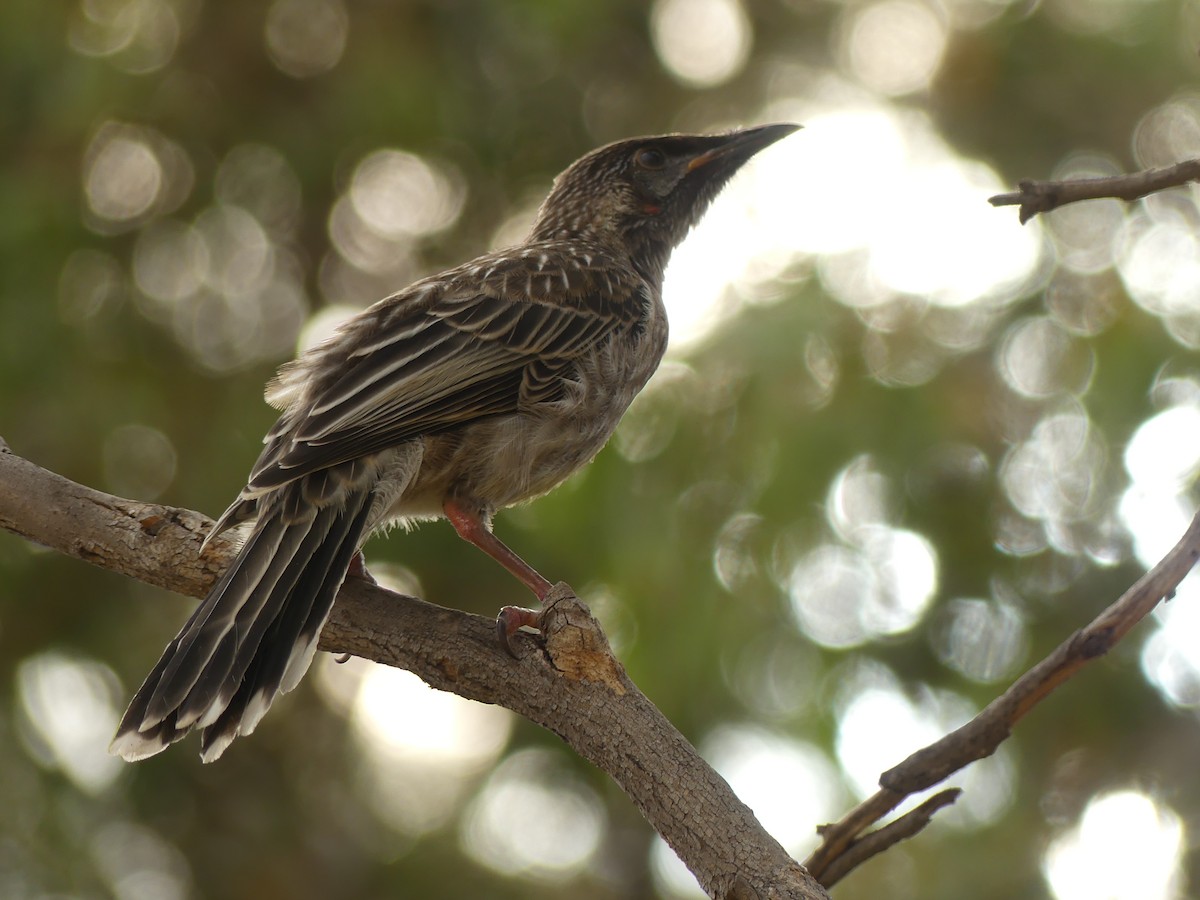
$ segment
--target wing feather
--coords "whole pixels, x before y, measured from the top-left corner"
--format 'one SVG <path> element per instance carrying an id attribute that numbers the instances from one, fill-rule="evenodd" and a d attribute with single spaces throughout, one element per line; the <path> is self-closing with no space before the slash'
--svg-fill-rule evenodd
<path id="1" fill-rule="evenodd" d="M 291 404 L 269 435 L 244 496 L 252 497 L 316 471 L 419 437 L 562 398 L 562 378 L 572 378 L 574 361 L 608 333 L 636 326 L 645 313 L 646 295 L 642 280 L 629 271 L 592 264 L 601 254 L 575 247 L 573 254 L 549 245 L 534 254 L 499 254 L 465 266 L 438 283 L 423 282 L 374 306 L 346 324 L 336 337 L 282 372 L 273 391 Z M 558 295 L 541 294 L 541 280 L 552 278 Z M 529 291 L 517 296 L 504 292 L 512 285 L 526 286 Z"/>

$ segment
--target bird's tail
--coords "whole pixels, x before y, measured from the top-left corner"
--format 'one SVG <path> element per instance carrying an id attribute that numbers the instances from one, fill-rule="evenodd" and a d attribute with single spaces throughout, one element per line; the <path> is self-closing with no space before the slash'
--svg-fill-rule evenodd
<path id="1" fill-rule="evenodd" d="M 235 737 L 251 733 L 278 694 L 294 688 L 310 664 L 321 631 L 352 558 L 361 541 L 372 504 L 371 488 L 341 486 L 335 497 L 323 496 L 321 506 L 311 502 L 329 486 L 315 473 L 278 489 L 260 508 L 259 518 L 236 558 L 170 644 L 132 700 L 109 750 L 131 762 L 154 755 L 195 729 L 202 730 L 201 757 L 206 763 L 217 759 Z"/>

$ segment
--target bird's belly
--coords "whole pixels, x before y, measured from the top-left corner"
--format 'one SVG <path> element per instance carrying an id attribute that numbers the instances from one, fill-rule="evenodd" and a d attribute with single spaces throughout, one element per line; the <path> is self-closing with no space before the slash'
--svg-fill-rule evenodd
<path id="1" fill-rule="evenodd" d="M 440 515 L 443 501 L 451 496 L 473 502 L 490 512 L 544 495 L 591 461 L 608 441 L 631 402 L 655 370 L 665 348 L 665 334 L 652 333 L 632 352 L 610 344 L 580 363 L 578 380 L 568 384 L 564 399 L 538 404 L 531 409 L 474 423 L 453 431 L 425 437 L 419 472 L 392 507 L 392 516 L 419 518 Z"/>

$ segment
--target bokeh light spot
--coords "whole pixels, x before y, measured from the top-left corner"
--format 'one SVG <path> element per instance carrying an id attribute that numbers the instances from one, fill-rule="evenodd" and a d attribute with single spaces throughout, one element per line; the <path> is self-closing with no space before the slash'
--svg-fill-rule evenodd
<path id="1" fill-rule="evenodd" d="M 511 727 L 511 714 L 499 707 L 476 703 L 452 694 L 432 689 L 411 673 L 391 667 L 378 665 L 369 668 L 362 680 L 351 718 L 360 740 L 395 754 L 432 759 L 447 765 L 473 767 L 494 759 L 506 744 Z"/>
<path id="2" fill-rule="evenodd" d="M 862 82 L 882 94 L 899 96 L 928 88 L 939 67 L 946 45 L 946 28 L 942 21 L 927 5 L 916 0 L 883 0 L 854 11 L 844 52 L 847 67 Z"/>
<path id="3" fill-rule="evenodd" d="M 1133 147 L 1139 166 L 1149 168 L 1172 165 L 1194 155 L 1196 146 L 1200 146 L 1200 94 L 1188 91 L 1149 111 L 1139 123 L 1135 131 Z"/>
<path id="4" fill-rule="evenodd" d="M 26 744 L 37 761 L 49 768 L 59 768 L 80 790 L 95 795 L 112 783 L 121 771 L 123 762 L 105 751 L 119 721 L 115 702 L 118 689 L 116 676 L 105 666 L 87 659 L 70 657 L 54 652 L 44 652 L 21 661 L 17 668 L 17 688 L 30 739 Z"/>
<path id="5" fill-rule="evenodd" d="M 1144 487 L 1159 486 L 1178 489 L 1188 484 L 1200 469 L 1200 408 L 1192 405 L 1184 405 L 1165 410 L 1142 423 L 1131 438 L 1125 452 L 1125 467 L 1133 481 Z"/>
<path id="6" fill-rule="evenodd" d="M 651 13 L 651 32 L 656 52 L 667 71 L 686 84 L 702 87 L 710 87 L 726 81 L 741 70 L 749 55 L 752 36 L 750 23 L 738 0 L 656 0 Z"/>
<path id="7" fill-rule="evenodd" d="M 835 766 L 817 746 L 751 725 L 725 725 L 712 732 L 701 744 L 701 753 L 728 782 L 740 799 L 751 807 L 761 824 L 794 856 L 815 848 L 817 841 L 816 827 L 835 817 L 842 798 Z"/>
<path id="8" fill-rule="evenodd" d="M 362 798 L 381 820 L 403 834 L 422 835 L 444 825 L 454 814 L 465 797 L 472 778 L 495 762 L 509 739 L 513 716 L 502 708 L 476 703 L 429 687 L 410 672 L 351 659 L 344 667 L 328 661 L 320 678 L 324 693 L 335 702 L 350 693 L 357 678 L 357 688 L 350 712 L 354 736 L 366 763 L 357 772 Z"/>
<path id="9" fill-rule="evenodd" d="M 1043 872 L 1056 900 L 1167 900 L 1180 896 L 1184 875 L 1180 868 L 1184 844 L 1184 827 L 1178 815 L 1168 806 L 1142 793 L 1130 790 L 1096 796 L 1089 802 L 1078 824 L 1053 842 L 1043 857 Z"/>
<path id="10" fill-rule="evenodd" d="M 656 887 L 663 895 L 681 900 L 705 900 L 708 896 L 692 873 L 672 849 L 660 836 L 656 835 L 652 842 L 650 858 L 652 875 Z"/>
<path id="11" fill-rule="evenodd" d="M 179 44 L 182 28 L 176 4 L 162 0 L 81 0 L 79 7 L 69 18 L 67 37 L 69 46 L 82 55 L 109 59 L 118 69 L 135 74 L 146 74 L 161 69 L 171 61 Z"/>
<path id="12" fill-rule="evenodd" d="M 355 211 L 366 225 L 381 235 L 390 238 L 423 236 L 446 229 L 457 220 L 465 200 L 465 189 L 458 177 L 442 165 L 437 165 L 408 152 L 386 149 L 373 152 L 360 162 L 353 175 L 349 195 Z"/>
<path id="13" fill-rule="evenodd" d="M 191 874 L 184 854 L 155 831 L 140 824 L 118 820 L 102 824 L 91 837 L 89 848 L 98 868 L 111 888 L 115 900 L 187 900 L 192 894 Z"/>
<path id="14" fill-rule="evenodd" d="M 133 253 L 134 280 L 140 290 L 134 297 L 144 316 L 172 330 L 177 341 L 204 367 L 219 372 L 233 370 L 262 359 L 274 360 L 292 350 L 307 311 L 308 301 L 303 288 L 301 263 L 285 245 L 273 239 L 256 216 L 237 206 L 219 202 L 200 211 L 191 225 L 167 220 L 152 223 L 140 231 Z"/>
<path id="15" fill-rule="evenodd" d="M 850 647 L 884 635 L 900 633 L 913 627 L 927 610 L 937 588 L 938 563 L 931 543 L 914 532 L 882 526 L 862 532 L 859 549 L 825 543 L 804 556 L 793 568 L 788 584 L 793 612 L 802 631 L 814 641 L 828 647 Z"/>
<path id="16" fill-rule="evenodd" d="M 158 303 L 142 305 L 150 318 L 160 321 L 170 318 L 170 309 L 173 305 L 194 295 L 208 278 L 209 266 L 208 245 L 198 231 L 191 226 L 174 220 L 163 220 L 149 224 L 139 232 L 134 246 L 132 263 L 134 280 L 141 292 Z"/>
<path id="17" fill-rule="evenodd" d="M 1181 537 L 1195 513 L 1195 505 L 1191 500 L 1172 491 L 1143 487 L 1134 483 L 1123 493 L 1118 504 L 1118 511 L 1121 521 L 1132 538 L 1135 558 L 1146 568 L 1155 565 Z"/>
<path id="18" fill-rule="evenodd" d="M 467 854 L 487 867 L 509 875 L 521 874 L 559 882 L 574 875 L 597 850 L 605 827 L 604 808 L 592 790 L 567 770 L 560 759 L 550 751 L 530 749 L 515 754 L 504 761 L 490 777 L 466 814 L 461 836 Z"/>
<path id="19" fill-rule="evenodd" d="M 205 280 L 214 291 L 231 298 L 246 297 L 260 291 L 266 284 L 274 272 L 273 246 L 258 221 L 246 211 L 234 206 L 223 204 L 209 207 L 196 216 L 195 229 L 206 246 L 209 264 L 205 272 Z"/>
<path id="20" fill-rule="evenodd" d="M 1179 538 L 1192 515 L 1193 503 L 1188 492 L 1200 465 L 1200 454 L 1196 442 L 1200 437 L 1200 409 L 1189 402 L 1168 408 L 1143 422 L 1133 434 L 1125 450 L 1125 467 L 1132 481 L 1120 499 L 1118 508 L 1121 520 L 1133 538 L 1135 555 L 1146 567 L 1155 564 Z"/>
<path id="21" fill-rule="evenodd" d="M 1143 208 L 1128 218 L 1117 262 L 1118 271 L 1131 298 L 1150 313 L 1160 316 L 1182 315 L 1196 317 L 1195 299 L 1200 290 L 1200 240 L 1197 236 L 1193 219 L 1171 210 L 1160 212 L 1158 207 Z"/>
<path id="22" fill-rule="evenodd" d="M 877 527 L 864 534 L 862 544 L 866 560 L 877 574 L 881 590 L 874 602 L 863 607 L 863 621 L 873 633 L 881 635 L 897 634 L 909 630 L 918 623 L 934 597 L 938 584 L 938 559 L 933 545 L 923 536 L 913 531 L 888 527 Z"/>
<path id="23" fill-rule="evenodd" d="M 856 457 L 834 476 L 826 496 L 825 509 L 826 517 L 839 536 L 848 541 L 853 541 L 867 529 L 886 523 L 894 511 L 891 498 L 891 486 L 889 480 L 879 472 L 870 456 L 862 455 Z"/>
<path id="24" fill-rule="evenodd" d="M 215 195 L 222 204 L 242 209 L 248 212 L 276 239 L 290 237 L 298 226 L 301 209 L 301 190 L 299 178 L 283 155 L 273 148 L 257 144 L 243 144 L 230 151 L 221 162 L 215 177 Z"/>
<path id="25" fill-rule="evenodd" d="M 735 592 L 758 572 L 758 566 L 750 548 L 755 535 L 762 523 L 762 517 L 752 513 L 739 513 L 724 524 L 717 537 L 713 554 L 713 569 L 720 583 L 728 590 Z"/>
<path id="26" fill-rule="evenodd" d="M 1018 394 L 1035 399 L 1047 398 L 1061 392 L 1081 393 L 1089 381 L 1094 367 L 1094 361 L 1091 351 L 1075 340 L 1063 326 L 1049 317 L 1033 316 L 1019 321 L 1010 326 L 1000 345 L 998 367 L 1005 382 Z"/>
<path id="27" fill-rule="evenodd" d="M 874 597 L 879 588 L 875 575 L 856 552 L 848 548 L 830 544 L 816 548 L 797 563 L 788 582 L 792 609 L 801 630 L 814 641 L 827 647 L 844 648 L 861 644 L 871 636 L 858 611 L 862 604 Z"/>
<path id="28" fill-rule="evenodd" d="M 161 163 L 146 142 L 138 139 L 129 130 L 123 134 L 102 131 L 93 144 L 94 153 L 91 157 L 85 177 L 85 191 L 91 210 L 101 218 L 117 222 L 134 219 L 150 210 L 159 195 L 164 175 Z"/>
<path id="29" fill-rule="evenodd" d="M 942 605 L 939 611 L 939 626 L 934 631 L 932 638 L 937 653 L 942 662 L 975 681 L 987 683 L 996 682 L 1009 676 L 1025 654 L 1028 640 L 1024 617 L 1013 607 L 979 599 L 958 599 Z"/>
<path id="30" fill-rule="evenodd" d="M 83 166 L 83 187 L 86 200 L 85 224 L 103 234 L 119 233 L 137 226 L 151 216 L 167 214 L 177 208 L 190 194 L 195 179 L 191 162 L 181 147 L 151 128 L 109 121 L 99 127 L 85 151 Z"/>
<path id="31" fill-rule="evenodd" d="M 102 452 L 106 487 L 115 494 L 144 501 L 157 500 L 173 481 L 176 473 L 176 451 L 168 436 L 160 430 L 139 424 L 128 424 L 117 427 L 108 434 L 103 443 Z"/>
<path id="32" fill-rule="evenodd" d="M 344 54 L 349 28 L 349 16 L 341 0 L 274 0 L 267 14 L 265 26 L 265 41 L 268 54 L 272 61 L 281 71 L 295 78 L 307 78 L 327 72 L 336 66 Z"/>
<path id="33" fill-rule="evenodd" d="M 1093 511 L 1099 494 L 1100 481 L 1106 466 L 1107 450 L 1082 409 L 1070 411 L 1047 416 L 1036 425 L 1030 438 L 1012 450 L 1001 465 L 1001 477 L 1005 490 L 1015 507 L 1027 517 L 1053 524 L 1083 519 Z"/>
<path id="34" fill-rule="evenodd" d="M 804 130 L 761 156 L 748 175 L 761 192 L 752 229 L 739 225 L 742 235 L 730 239 L 760 248 L 780 247 L 793 257 L 799 253 L 822 254 L 817 267 L 827 288 L 840 301 L 854 307 L 879 305 L 898 293 L 911 293 L 940 306 L 959 307 L 984 298 L 1005 300 L 1026 289 L 1039 264 L 1042 248 L 1038 225 L 1016 230 L 987 205 L 986 197 L 1003 190 L 1003 183 L 993 169 L 960 157 L 940 139 L 925 116 L 902 114 L 887 106 L 861 103 L 805 117 Z M 817 209 L 821 214 L 796 214 Z"/>
<path id="35" fill-rule="evenodd" d="M 785 584 L 797 623 L 809 638 L 828 647 L 850 647 L 882 636 L 900 633 L 914 627 L 928 608 L 937 590 L 939 565 L 934 547 L 923 535 L 887 524 L 894 514 L 889 480 L 877 471 L 869 455 L 857 457 L 834 476 L 826 496 L 826 518 L 845 544 L 825 543 L 802 555 L 792 566 Z"/>
<path id="36" fill-rule="evenodd" d="M 1200 586 L 1192 576 L 1182 582 L 1169 603 L 1156 606 L 1153 616 L 1158 627 L 1144 644 L 1141 653 L 1141 665 L 1147 679 L 1169 703 L 1177 707 L 1194 710 L 1200 707 L 1200 644 L 1194 638 L 1200 628 Z"/>
<path id="37" fill-rule="evenodd" d="M 126 279 L 120 263 L 110 254 L 95 250 L 84 248 L 73 251 L 64 264 L 59 279 L 59 309 L 62 320 L 69 325 L 79 325 L 115 308 L 123 299 L 126 289 Z"/>
<path id="38" fill-rule="evenodd" d="M 943 734 L 939 723 L 925 710 L 920 709 L 894 687 L 867 687 L 849 700 L 839 717 L 836 744 L 837 756 L 858 797 L 867 797 L 876 790 L 880 774 L 903 760 L 907 754 L 931 743 Z"/>

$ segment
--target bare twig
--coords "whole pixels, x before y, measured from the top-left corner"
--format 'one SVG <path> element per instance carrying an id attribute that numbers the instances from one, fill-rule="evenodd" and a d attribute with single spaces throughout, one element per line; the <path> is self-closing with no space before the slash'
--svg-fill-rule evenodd
<path id="1" fill-rule="evenodd" d="M 1196 516 L 1182 538 L 1166 556 L 1084 629 L 1070 636 L 1047 657 L 1021 676 L 999 697 L 965 725 L 915 753 L 880 777 L 881 789 L 836 823 L 822 827 L 822 844 L 804 863 L 811 873 L 828 887 L 828 873 L 841 865 L 837 858 L 852 851 L 858 835 L 901 803 L 908 796 L 932 786 L 976 760 L 990 756 L 1011 733 L 1013 727 L 1041 701 L 1091 661 L 1107 653 L 1164 598 L 1169 598 L 1200 557 L 1200 514 Z"/>
<path id="2" fill-rule="evenodd" d="M 954 803 L 962 792 L 960 788 L 950 788 L 936 794 L 889 824 L 853 842 L 824 869 L 819 877 L 824 887 L 829 888 L 860 864 L 900 842 L 916 835 L 928 825 L 937 811 Z"/>
<path id="3" fill-rule="evenodd" d="M 1200 180 L 1200 159 L 1192 159 L 1167 167 L 1114 176 L 1058 181 L 1040 181 L 1026 180 L 1019 182 L 1020 191 L 996 195 L 988 199 L 992 206 L 1019 205 L 1019 219 L 1022 225 L 1039 213 L 1047 212 L 1067 204 L 1089 199 L 1110 198 L 1133 201 L 1155 192 Z"/>
<path id="4" fill-rule="evenodd" d="M 685 862 L 712 897 L 726 896 L 736 887 L 742 897 L 828 900 L 826 893 L 763 828 L 725 782 L 637 688 L 614 657 L 600 626 L 565 584 L 556 585 L 544 624 L 545 645 L 540 651 L 531 637 L 522 641 L 527 651 L 516 661 L 498 647 L 494 621 L 397 594 L 360 579 L 348 579 L 320 639 L 320 647 L 411 670 L 434 687 L 472 699 L 504 706 L 549 729 L 614 779 Z M 121 499 L 79 485 L 8 452 L 0 452 L 0 528 L 106 569 L 191 596 L 202 596 L 233 555 L 232 543 L 217 539 L 200 555 L 197 550 L 211 520 L 191 511 Z"/>
<path id="5" fill-rule="evenodd" d="M 823 841 L 804 863 L 805 867 L 824 884 L 824 877 L 834 866 L 836 861 L 845 853 L 864 831 L 898 806 L 905 799 L 905 795 L 881 789 L 854 808 L 837 822 L 819 826 L 817 830 Z"/>
<path id="6" fill-rule="evenodd" d="M 1200 517 L 1199 513 L 1172 550 L 1089 625 L 1066 640 L 1041 662 L 1028 671 L 970 722 L 926 748 L 917 752 L 882 776 L 881 783 L 892 790 L 909 794 L 930 787 L 973 760 L 988 757 L 1011 732 L 1012 727 L 1056 688 L 1093 660 L 1105 654 L 1114 646 L 1164 598 L 1169 598 L 1200 557 Z"/>

